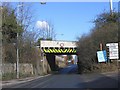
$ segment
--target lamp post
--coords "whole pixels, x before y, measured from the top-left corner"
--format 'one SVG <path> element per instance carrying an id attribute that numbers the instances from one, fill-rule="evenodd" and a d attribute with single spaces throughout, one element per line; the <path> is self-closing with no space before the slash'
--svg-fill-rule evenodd
<path id="1" fill-rule="evenodd" d="M 17 48 L 16 52 L 17 56 L 16 65 L 16 69 L 17 79 L 19 79 L 19 45 L 18 47 L 19 43 L 19 32 L 17 29 L 17 40 L 16 44 L 17 42 L 16 46 Z M 19 19 L 19 8 L 22 6 L 24 6 L 19 4 L 17 7 L 17 16 Z M 19 21 L 17 21 L 18 26 L 19 25 Z M 18 29 L 18 27 L 16 28 Z"/>
<path id="2" fill-rule="evenodd" d="M 16 70 L 17 78 L 19 78 L 19 54 L 18 41 L 18 36 L 19 34 L 17 32 L 17 57 L 16 66 Z"/>

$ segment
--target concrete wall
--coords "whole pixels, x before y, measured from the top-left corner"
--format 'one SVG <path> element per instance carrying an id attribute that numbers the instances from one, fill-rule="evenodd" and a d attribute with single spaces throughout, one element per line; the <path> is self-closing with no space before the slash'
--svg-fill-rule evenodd
<path id="1" fill-rule="evenodd" d="M 6 63 L 7 64 L 2 64 L 2 74 L 9 73 L 16 73 L 16 64 Z M 25 74 L 33 74 L 33 65 L 31 64 L 19 64 L 19 69 L 20 67 L 19 71 L 20 69 L 20 73 Z"/>
<path id="2" fill-rule="evenodd" d="M 49 74 L 51 71 L 50 65 L 49 65 L 47 60 L 45 56 L 44 55 L 44 59 L 41 64 L 42 64 L 41 67 L 42 65 L 43 74 Z"/>
<path id="3" fill-rule="evenodd" d="M 34 74 L 37 75 L 45 75 L 50 73 L 51 72 L 50 65 L 49 65 L 45 55 L 46 54 L 42 53 L 38 45 L 36 48 L 36 49 L 39 53 L 39 57 L 37 61 L 36 59 L 36 64 L 34 66 Z"/>
<path id="4" fill-rule="evenodd" d="M 19 67 L 20 73 L 24 74 L 37 75 L 44 75 L 50 73 L 51 71 L 50 67 L 46 59 L 45 60 L 39 63 L 39 62 L 35 62 L 38 63 L 38 65 L 37 63 L 34 67 L 32 64 L 25 63 L 21 64 L 19 64 Z M 2 64 L 2 68 L 1 71 L 2 69 L 2 74 L 11 73 L 16 73 L 16 64 L 6 63 L 7 64 Z"/>

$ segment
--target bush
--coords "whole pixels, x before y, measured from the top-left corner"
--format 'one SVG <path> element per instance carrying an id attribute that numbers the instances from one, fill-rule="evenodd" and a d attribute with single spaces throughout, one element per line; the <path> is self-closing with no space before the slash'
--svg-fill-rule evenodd
<path id="1" fill-rule="evenodd" d="M 118 42 L 118 28 L 117 15 L 118 15 L 115 11 L 112 17 L 110 13 L 104 13 L 98 16 L 98 18 L 94 21 L 95 25 L 95 27 L 91 30 L 89 34 L 85 35 L 84 35 L 78 39 L 78 44 L 77 42 L 78 50 L 78 58 L 79 56 L 78 65 L 79 73 L 90 72 L 94 72 L 95 70 L 95 69 L 99 71 L 104 71 L 104 69 L 108 71 L 107 69 L 110 68 L 107 64 L 105 64 L 102 66 L 101 66 L 102 64 L 98 64 L 96 53 L 96 52 L 100 50 L 100 44 L 101 42 L 103 46 L 103 50 L 107 50 L 106 43 L 114 42 Z"/>
<path id="2" fill-rule="evenodd" d="M 2 74 L 2 80 L 9 80 L 17 78 L 16 77 L 16 73 L 4 73 L 6 74 Z"/>

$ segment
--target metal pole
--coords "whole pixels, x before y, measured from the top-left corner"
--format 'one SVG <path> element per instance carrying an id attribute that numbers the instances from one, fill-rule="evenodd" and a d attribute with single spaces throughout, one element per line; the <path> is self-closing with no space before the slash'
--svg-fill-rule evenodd
<path id="1" fill-rule="evenodd" d="M 19 46 L 18 45 L 19 45 L 19 33 L 17 32 L 17 61 L 16 61 L 16 74 L 17 74 L 17 80 L 19 78 Z M 17 7 L 17 15 L 19 19 L 19 16 L 18 15 L 19 15 L 19 7 L 23 6 L 19 4 Z M 19 25 L 19 21 L 17 23 Z M 18 29 L 18 27 L 17 28 Z M 17 31 L 18 31 L 18 30 Z"/>
<path id="2" fill-rule="evenodd" d="M 16 69 L 17 75 L 17 80 L 19 77 L 19 54 L 18 41 L 18 36 L 19 34 L 17 32 L 17 58 L 16 67 L 17 65 Z"/>
<path id="3" fill-rule="evenodd" d="M 103 47 L 101 42 L 100 45 L 100 49 L 102 52 Z"/>
<path id="4" fill-rule="evenodd" d="M 110 0 L 110 12 L 112 16 L 113 14 L 113 7 L 112 0 Z"/>
<path id="5" fill-rule="evenodd" d="M 3 52 L 2 51 L 2 46 L 3 48 L 2 41 L 3 37 L 2 32 L 2 28 L 0 28 L 0 89 L 2 89 L 2 62 L 3 64 L 2 59 L 3 59 L 2 56 Z M 2 10 L 4 8 L 0 7 L 0 14 L 1 12 L 0 18 L 1 22 L 0 20 L 0 27 L 2 27 L 2 13 L 3 15 Z M 1 3 L 0 4 L 2 7 Z"/>

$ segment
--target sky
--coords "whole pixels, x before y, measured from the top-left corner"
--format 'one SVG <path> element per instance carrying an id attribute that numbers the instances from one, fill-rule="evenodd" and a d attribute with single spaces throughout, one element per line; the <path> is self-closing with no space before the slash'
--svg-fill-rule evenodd
<path id="1" fill-rule="evenodd" d="M 32 8 L 32 12 L 35 19 L 34 21 L 34 25 L 38 22 L 43 21 L 47 21 L 54 25 L 54 29 L 56 34 L 56 40 L 74 41 L 78 40 L 77 39 L 77 37 L 79 37 L 84 34 L 88 34 L 90 31 L 94 26 L 94 24 L 92 22 L 97 16 L 98 15 L 104 12 L 104 11 L 109 12 L 110 10 L 109 2 L 47 2 L 47 3 L 43 5 L 38 2 L 34 2 L 36 3 L 32 3 L 31 8 Z M 116 2 L 113 3 L 113 7 L 117 12 L 118 8 L 118 3 Z M 61 35 L 62 34 L 64 35 Z"/>

